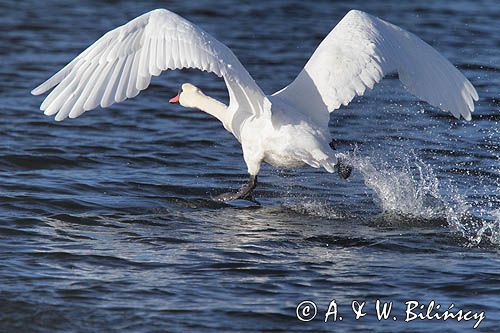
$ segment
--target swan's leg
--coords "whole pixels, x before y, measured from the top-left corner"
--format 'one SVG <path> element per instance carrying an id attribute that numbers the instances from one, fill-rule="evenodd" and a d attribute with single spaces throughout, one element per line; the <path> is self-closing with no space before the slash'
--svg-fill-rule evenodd
<path id="1" fill-rule="evenodd" d="M 257 185 L 257 174 L 259 173 L 261 165 L 263 158 L 261 151 L 255 149 L 256 145 L 242 145 L 244 159 L 247 166 L 248 173 L 250 176 L 248 182 L 240 188 L 238 192 L 234 193 L 226 193 L 215 197 L 215 200 L 220 201 L 228 201 L 232 200 L 241 199 L 253 200 L 252 192 Z"/>
<path id="2" fill-rule="evenodd" d="M 238 192 L 234 193 L 225 193 L 214 198 L 217 201 L 228 201 L 240 199 L 252 199 L 252 193 L 255 188 L 257 185 L 257 175 L 250 175 L 250 177 L 247 183 L 240 188 Z"/>

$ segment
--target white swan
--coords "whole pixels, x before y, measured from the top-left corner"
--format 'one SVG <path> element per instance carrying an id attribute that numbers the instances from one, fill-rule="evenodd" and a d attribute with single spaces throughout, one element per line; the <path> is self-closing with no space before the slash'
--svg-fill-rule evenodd
<path id="1" fill-rule="evenodd" d="M 316 168 L 322 167 L 329 172 L 339 171 L 341 176 L 348 177 L 351 169 L 340 162 L 330 147 L 330 137 L 328 127 L 329 113 L 348 103 L 357 95 L 362 95 L 389 72 L 396 72 L 407 90 L 432 105 L 452 113 L 455 117 L 470 120 L 478 95 L 471 83 L 451 64 L 435 50 L 416 36 L 392 24 L 360 11 L 351 10 L 321 43 L 296 79 L 289 85 L 272 95 L 265 95 L 229 48 L 201 29 L 174 13 L 164 9 L 157 9 L 136 18 L 126 24 L 107 33 L 52 77 L 32 91 L 35 96 L 54 88 L 39 108 L 47 115 L 55 115 L 57 121 L 76 117 L 99 106 L 104 108 L 135 96 L 148 87 L 152 75 L 157 76 L 165 69 L 198 68 L 223 77 L 227 86 L 230 98 L 229 106 L 203 94 L 200 89 L 191 84 L 183 84 L 180 94 L 170 100 L 186 107 L 199 109 L 219 119 L 227 130 L 235 136 L 241 144 L 250 179 L 237 193 L 220 196 L 219 200 L 226 200 L 249 197 L 256 184 L 258 172 L 263 161 L 277 167 L 294 167 L 306 164 Z"/>

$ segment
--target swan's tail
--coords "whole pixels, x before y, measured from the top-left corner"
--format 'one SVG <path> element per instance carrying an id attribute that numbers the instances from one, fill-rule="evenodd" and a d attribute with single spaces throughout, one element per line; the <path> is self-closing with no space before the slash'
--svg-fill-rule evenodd
<path id="1" fill-rule="evenodd" d="M 343 154 L 332 155 L 328 155 L 319 149 L 315 149 L 310 152 L 303 152 L 299 154 L 295 153 L 302 161 L 312 167 L 317 168 L 323 167 L 327 171 L 331 173 L 337 172 L 342 179 L 347 179 L 351 175 L 352 171 L 352 166 L 348 165 L 345 158 L 344 159 Z"/>

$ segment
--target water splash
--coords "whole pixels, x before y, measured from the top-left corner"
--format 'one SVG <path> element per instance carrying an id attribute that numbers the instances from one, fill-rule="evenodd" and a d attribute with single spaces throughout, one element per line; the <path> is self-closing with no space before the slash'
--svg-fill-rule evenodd
<path id="1" fill-rule="evenodd" d="M 299 214 L 320 217 L 330 219 L 341 219 L 346 217 L 346 214 L 333 208 L 330 203 L 317 200 L 304 197 L 300 202 L 292 201 L 287 201 L 283 204 L 285 208 L 289 209 Z"/>
<path id="2" fill-rule="evenodd" d="M 369 157 L 364 157 L 357 155 L 352 155 L 349 160 L 353 167 L 357 169 L 362 175 L 367 186 L 374 191 L 376 195 L 375 199 L 384 212 L 388 212 L 395 213 L 406 216 L 411 216 L 415 214 L 422 218 L 429 219 L 433 219 L 441 217 L 443 213 L 441 203 L 441 197 L 439 191 L 439 181 L 435 176 L 432 169 L 428 166 L 420 159 L 415 156 L 405 158 L 400 167 L 379 158 Z M 416 174 L 412 168 L 416 168 Z"/>
<path id="3" fill-rule="evenodd" d="M 434 221 L 439 220 L 445 221 L 452 230 L 460 232 L 471 244 L 477 245 L 484 240 L 500 246 L 500 209 L 494 210 L 489 203 L 482 202 L 474 205 L 469 202 L 467 197 L 463 194 L 449 181 L 440 181 L 431 166 L 426 163 L 413 152 L 406 154 L 390 152 L 383 157 L 379 155 L 373 156 L 363 156 L 356 151 L 347 156 L 349 163 L 363 176 L 364 182 L 375 194 L 374 199 L 385 214 L 400 216 L 406 219 Z"/>
<path id="4" fill-rule="evenodd" d="M 311 193 L 303 190 L 303 186 L 309 189 L 311 180 L 310 177 L 315 177 L 315 175 L 304 176 L 303 174 L 298 174 L 295 170 L 277 169 L 273 169 L 272 171 L 277 177 L 274 183 L 279 184 L 280 188 L 281 207 L 287 210 L 303 215 L 319 217 L 329 219 L 344 219 L 349 215 L 337 206 L 332 206 L 332 205 L 328 198 L 319 198 L 316 192 Z M 293 182 L 289 180 L 293 178 Z"/>

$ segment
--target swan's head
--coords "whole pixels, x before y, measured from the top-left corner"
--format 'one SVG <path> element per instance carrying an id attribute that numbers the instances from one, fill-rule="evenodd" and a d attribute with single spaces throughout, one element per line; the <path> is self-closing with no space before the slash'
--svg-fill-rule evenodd
<path id="1" fill-rule="evenodd" d="M 192 84 L 188 83 L 183 83 L 178 94 L 174 97 L 169 100 L 170 103 L 178 103 L 183 106 L 189 108 L 195 108 L 200 97 L 204 96 L 200 89 Z"/>

